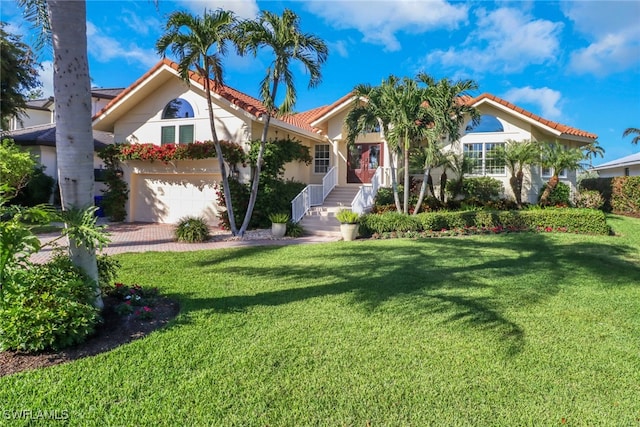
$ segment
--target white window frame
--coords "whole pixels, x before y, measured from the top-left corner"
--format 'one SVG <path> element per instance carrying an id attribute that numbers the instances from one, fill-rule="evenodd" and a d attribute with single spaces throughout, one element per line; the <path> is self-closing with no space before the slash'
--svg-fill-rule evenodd
<path id="1" fill-rule="evenodd" d="M 466 146 L 480 145 L 482 149 L 480 153 L 482 155 L 478 158 L 481 160 L 480 165 L 480 172 L 474 172 L 473 169 L 469 172 L 466 173 L 471 176 L 498 176 L 502 177 L 506 176 L 507 172 L 506 164 L 503 167 L 503 172 L 495 173 L 487 173 L 487 160 L 493 160 L 491 159 L 487 159 L 487 152 L 491 150 L 486 147 L 492 145 L 505 145 L 505 142 L 489 141 L 485 142 L 467 142 L 463 143 L 463 156 L 467 156 L 465 149 Z"/>
<path id="2" fill-rule="evenodd" d="M 331 166 L 331 155 L 330 144 L 316 144 L 314 147 L 314 174 L 321 174 L 323 175 L 327 173 Z M 319 148 L 323 148 L 323 152 L 319 152 Z M 326 170 L 322 170 L 326 165 Z M 327 157 L 324 157 L 325 152 Z M 323 156 L 319 156 L 321 153 Z M 326 152 L 324 150 L 326 147 Z"/>

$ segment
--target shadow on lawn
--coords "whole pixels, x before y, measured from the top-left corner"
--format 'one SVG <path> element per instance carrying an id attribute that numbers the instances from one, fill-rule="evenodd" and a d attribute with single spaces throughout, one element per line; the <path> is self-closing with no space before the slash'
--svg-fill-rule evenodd
<path id="1" fill-rule="evenodd" d="M 235 260 L 224 268 L 225 273 L 255 278 L 256 283 L 267 278 L 281 284 L 283 288 L 247 295 L 234 295 L 215 298 L 191 298 L 183 294 L 179 296 L 186 311 L 205 310 L 227 313 L 239 312 L 258 306 L 277 306 L 314 298 L 348 295 L 355 306 L 369 313 L 388 311 L 441 315 L 450 323 L 458 323 L 489 332 L 499 339 L 508 355 L 518 354 L 525 345 L 525 331 L 505 314 L 511 309 L 530 307 L 570 286 L 579 286 L 576 277 L 599 277 L 603 286 L 638 286 L 640 267 L 626 257 L 636 250 L 630 247 L 604 244 L 588 240 L 572 242 L 551 235 L 522 233 L 489 238 L 446 238 L 421 241 L 404 240 L 348 243 L 340 242 L 305 251 L 303 259 L 299 259 L 295 250 L 276 247 L 248 248 L 236 249 L 217 257 L 213 263 L 196 263 L 195 268 L 205 272 L 210 268 L 220 268 L 225 261 Z M 340 258 L 341 269 L 331 268 L 335 258 Z M 276 258 L 292 260 L 273 267 Z M 454 265 L 453 260 L 465 260 L 461 265 Z M 237 259 L 247 261 L 239 266 Z M 255 262 L 262 259 L 270 259 L 266 262 Z"/>

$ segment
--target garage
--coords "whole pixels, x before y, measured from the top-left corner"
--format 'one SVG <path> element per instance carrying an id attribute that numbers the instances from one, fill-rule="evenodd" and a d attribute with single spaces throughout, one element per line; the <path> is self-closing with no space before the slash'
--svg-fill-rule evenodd
<path id="1" fill-rule="evenodd" d="M 181 162 L 181 167 L 177 168 L 173 165 L 143 165 L 139 164 L 127 171 L 128 179 L 130 186 L 128 221 L 133 222 L 175 223 L 181 218 L 187 216 L 202 216 L 212 225 L 218 224 L 219 207 L 216 200 L 216 185 L 222 181 L 220 173 L 211 171 L 212 167 L 185 167 L 195 165 L 190 162 Z"/>

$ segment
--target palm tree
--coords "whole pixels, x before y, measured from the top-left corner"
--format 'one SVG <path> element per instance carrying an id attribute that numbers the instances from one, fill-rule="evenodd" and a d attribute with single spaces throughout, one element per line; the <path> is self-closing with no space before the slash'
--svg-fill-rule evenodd
<path id="1" fill-rule="evenodd" d="M 213 12 L 205 10 L 202 17 L 196 16 L 180 11 L 172 13 L 167 20 L 165 27 L 166 32 L 159 38 L 156 44 L 156 51 L 164 57 L 169 50 L 177 57 L 179 65 L 178 70 L 182 79 L 189 85 L 191 67 L 195 67 L 195 72 L 203 79 L 208 108 L 210 127 L 223 183 L 223 190 L 230 228 L 233 235 L 237 235 L 238 231 L 236 227 L 228 178 L 221 145 L 216 130 L 211 90 L 215 87 L 223 85 L 223 71 L 222 58 L 226 52 L 226 42 L 232 39 L 233 32 L 237 22 L 235 17 L 231 11 L 218 10 Z"/>
<path id="2" fill-rule="evenodd" d="M 540 199 L 540 204 L 544 206 L 548 204 L 548 200 L 550 195 L 557 185 L 559 181 L 559 174 L 563 169 L 572 170 L 583 169 L 582 163 L 586 157 L 580 148 L 565 148 L 558 144 L 549 142 L 543 142 L 541 146 L 541 158 L 540 162 L 542 167 L 552 169 L 552 175 L 548 182 L 546 187 Z"/>
<path id="3" fill-rule="evenodd" d="M 472 122 L 476 123 L 479 117 L 477 110 L 463 101 L 463 97 L 470 91 L 478 89 L 477 83 L 471 80 L 459 80 L 455 82 L 445 78 L 436 82 L 433 78 L 421 72 L 417 77 L 417 80 L 427 85 L 425 105 L 428 110 L 430 119 L 433 121 L 427 136 L 426 144 L 438 147 L 442 140 L 455 142 L 459 139 L 461 126 L 467 117 L 471 117 Z M 413 214 L 418 214 L 426 189 L 424 182 Z M 444 203 L 444 186 L 441 181 L 440 198 Z M 442 160 L 447 163 L 451 164 L 451 160 L 445 156 Z M 442 173 L 447 184 L 446 166 Z M 425 167 L 425 179 L 429 172 Z"/>
<path id="4" fill-rule="evenodd" d="M 56 118 L 56 151 L 61 201 L 63 211 L 71 211 L 88 208 L 94 204 L 94 189 L 93 164 L 94 148 L 91 121 L 91 88 L 87 55 L 86 22 L 86 1 L 44 0 L 19 0 L 19 4 L 24 8 L 26 17 L 42 30 L 42 35 L 38 43 L 42 47 L 50 41 L 53 47 L 54 67 L 54 91 Z M 78 266 L 98 284 L 98 274 L 95 248 L 88 244 L 82 244 L 74 236 L 69 236 L 69 255 L 74 265 Z M 102 308 L 103 304 L 98 290 L 95 302 L 96 307 Z"/>
<path id="5" fill-rule="evenodd" d="M 589 161 L 589 165 L 590 169 L 593 166 L 592 163 L 593 158 L 600 156 L 602 158 L 604 157 L 605 149 L 600 146 L 598 141 L 594 141 L 582 147 L 585 151 L 586 156 Z"/>
<path id="6" fill-rule="evenodd" d="M 626 129 L 623 133 L 623 137 L 629 136 L 630 135 L 635 134 L 638 135 L 634 137 L 631 142 L 636 145 L 640 143 L 640 128 L 635 128 L 631 127 Z"/>
<path id="7" fill-rule="evenodd" d="M 298 60 L 309 74 L 309 88 L 317 86 L 321 81 L 321 65 L 326 61 L 328 54 L 328 48 L 323 40 L 314 35 L 301 32 L 298 16 L 291 10 L 285 9 L 281 16 L 268 11 L 262 11 L 257 20 L 244 21 L 239 25 L 236 41 L 241 55 L 250 52 L 256 56 L 260 48 L 271 48 L 274 58 L 267 69 L 266 74 L 260 85 L 261 100 L 267 112 L 264 118 L 264 125 L 257 160 L 253 172 L 250 196 L 244 220 L 239 232 L 241 237 L 246 230 L 252 216 L 259 188 L 259 180 L 270 122 L 272 115 L 284 115 L 290 113 L 297 100 L 294 76 L 291 70 L 291 63 Z M 280 84 L 284 85 L 285 92 L 282 102 L 276 108 L 278 92 Z"/>
<path id="8" fill-rule="evenodd" d="M 347 128 L 347 140 L 350 144 L 354 143 L 358 135 L 373 125 L 382 124 L 385 139 L 393 155 L 402 154 L 404 161 L 404 189 L 403 206 L 401 209 L 399 201 L 397 182 L 395 174 L 395 166 L 392 166 L 391 177 L 396 207 L 399 212 L 408 213 L 410 174 L 409 152 L 412 145 L 427 138 L 433 120 L 429 115 L 425 104 L 426 94 L 426 89 L 413 79 L 391 76 L 376 87 L 366 85 L 359 85 L 354 88 L 354 104 L 344 121 Z M 396 164 L 397 156 L 391 164 Z"/>
<path id="9" fill-rule="evenodd" d="M 519 141 L 511 140 L 507 140 L 504 146 L 499 146 L 494 149 L 496 158 L 504 162 L 510 174 L 509 182 L 515 198 L 517 206 L 520 208 L 522 205 L 522 191 L 524 180 L 524 169 L 527 165 L 531 165 L 540 161 L 540 151 L 538 145 L 530 140 Z"/>

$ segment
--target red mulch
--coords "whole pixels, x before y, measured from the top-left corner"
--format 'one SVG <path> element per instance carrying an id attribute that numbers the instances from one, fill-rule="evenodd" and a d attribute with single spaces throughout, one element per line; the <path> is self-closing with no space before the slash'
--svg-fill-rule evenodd
<path id="1" fill-rule="evenodd" d="M 105 298 L 105 308 L 103 312 L 103 322 L 97 326 L 95 333 L 83 343 L 55 352 L 51 351 L 33 354 L 11 351 L 0 352 L 0 377 L 20 372 L 59 364 L 109 351 L 121 345 L 145 336 L 153 331 L 162 327 L 178 315 L 179 309 L 178 303 L 172 300 L 160 298 L 154 307 L 155 318 L 148 320 L 141 320 L 127 316 L 120 316 L 113 312 L 114 300 L 109 298 Z"/>

